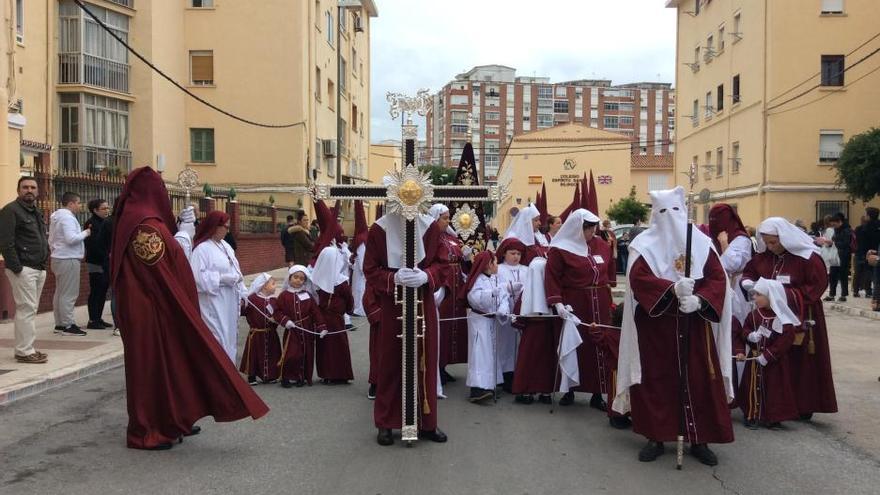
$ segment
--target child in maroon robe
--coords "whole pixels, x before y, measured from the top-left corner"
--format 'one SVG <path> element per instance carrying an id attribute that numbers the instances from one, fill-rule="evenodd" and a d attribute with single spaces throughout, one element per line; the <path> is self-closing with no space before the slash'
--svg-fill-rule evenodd
<path id="1" fill-rule="evenodd" d="M 242 355 L 239 370 L 247 375 L 249 384 L 256 385 L 258 376 L 262 383 L 273 383 L 277 381 L 279 376 L 279 368 L 278 364 L 281 354 L 280 340 L 276 331 L 277 323 L 272 319 L 276 300 L 274 293 L 276 284 L 274 279 L 267 273 L 263 273 L 256 278 L 251 286 L 247 300 L 242 306 L 241 315 L 246 317 L 250 330 Z"/>
<path id="2" fill-rule="evenodd" d="M 737 399 L 744 416 L 745 426 L 756 430 L 760 424 L 772 429 L 779 427 L 781 421 L 796 419 L 798 415 L 796 400 L 791 385 L 790 370 L 788 354 L 795 337 L 795 329 L 801 323 L 788 306 L 783 285 L 778 281 L 761 278 L 753 288 L 753 298 L 756 308 L 746 319 L 735 349 L 737 360 L 746 361 Z"/>
<path id="3" fill-rule="evenodd" d="M 306 289 L 308 269 L 301 265 L 295 265 L 288 270 L 289 277 L 284 289 L 277 299 L 274 320 L 285 327 L 281 357 L 279 362 L 282 387 L 287 388 L 294 386 L 301 387 L 306 383 L 311 386 L 315 359 L 315 337 L 314 333 L 326 333 L 326 326 L 317 302 Z"/>

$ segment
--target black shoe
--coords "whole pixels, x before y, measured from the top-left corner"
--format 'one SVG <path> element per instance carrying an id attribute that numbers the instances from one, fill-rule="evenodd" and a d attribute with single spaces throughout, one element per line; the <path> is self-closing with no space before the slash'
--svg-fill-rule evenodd
<path id="1" fill-rule="evenodd" d="M 534 403 L 535 400 L 533 395 L 527 394 L 520 394 L 515 397 L 515 402 L 520 404 L 524 404 L 526 405 Z"/>
<path id="2" fill-rule="evenodd" d="M 146 449 L 144 450 L 149 450 L 160 451 L 169 450 L 173 447 L 173 443 L 162 443 Z"/>
<path id="3" fill-rule="evenodd" d="M 632 422 L 629 417 L 625 416 L 613 416 L 609 418 L 610 427 L 611 426 L 616 429 L 620 429 L 621 430 L 630 428 L 632 426 Z"/>
<path id="4" fill-rule="evenodd" d="M 330 385 L 348 385 L 350 382 L 348 380 L 342 379 L 331 379 L 333 380 L 328 380 L 327 384 Z"/>
<path id="5" fill-rule="evenodd" d="M 574 392 L 570 391 L 566 393 L 565 393 L 559 401 L 559 405 L 562 406 L 569 406 L 573 404 L 574 402 Z"/>
<path id="6" fill-rule="evenodd" d="M 105 327 L 103 328 L 114 328 L 115 326 L 115 325 L 102 320 L 100 320 L 99 323 Z"/>
<path id="7" fill-rule="evenodd" d="M 601 394 L 593 394 L 590 403 L 590 407 L 599 410 L 603 412 L 607 412 L 607 405 Z"/>
<path id="8" fill-rule="evenodd" d="M 810 421 L 812 418 L 813 414 L 811 413 L 800 414 L 799 419 L 802 421 Z"/>
<path id="9" fill-rule="evenodd" d="M 433 442 L 440 443 L 445 443 L 448 439 L 444 432 L 442 432 L 438 427 L 434 430 L 430 431 L 423 430 L 419 430 L 418 435 L 419 439 L 429 440 Z"/>
<path id="10" fill-rule="evenodd" d="M 391 429 L 385 429 L 379 428 L 377 436 L 377 444 L 384 446 L 391 446 L 394 442 L 392 435 Z"/>
<path id="11" fill-rule="evenodd" d="M 768 423 L 766 426 L 767 429 L 775 431 L 782 430 L 783 428 L 781 422 L 771 422 L 773 423 Z"/>
<path id="12" fill-rule="evenodd" d="M 303 380 L 298 380 L 294 382 L 295 387 L 297 388 L 301 388 L 305 386 L 305 381 Z"/>
<path id="13" fill-rule="evenodd" d="M 78 326 L 74 324 L 61 331 L 62 335 L 79 336 L 86 336 L 88 332 L 81 330 Z"/>
<path id="14" fill-rule="evenodd" d="M 198 435 L 201 431 L 202 430 L 200 426 L 194 425 L 191 429 L 189 433 L 184 434 L 185 437 L 191 436 Z"/>
<path id="15" fill-rule="evenodd" d="M 709 466 L 716 466 L 718 462 L 716 455 L 708 448 L 707 444 L 692 444 L 690 450 L 690 454 L 697 459 L 703 464 Z"/>
<path id="16" fill-rule="evenodd" d="M 453 383 L 457 381 L 453 376 L 448 373 L 445 369 L 441 368 L 440 371 L 440 375 L 441 383 L 444 385 L 448 383 Z"/>
<path id="17" fill-rule="evenodd" d="M 837 299 L 838 302 L 847 302 L 847 297 L 845 296 L 843 296 Z"/>
<path id="18" fill-rule="evenodd" d="M 747 419 L 745 420 L 744 421 L 744 426 L 749 429 L 751 430 L 755 430 L 759 429 L 759 427 L 756 421 Z"/>
<path id="19" fill-rule="evenodd" d="M 345 330 L 348 331 L 354 331 L 355 328 L 353 324 L 346 324 L 345 326 Z"/>
<path id="20" fill-rule="evenodd" d="M 663 442 L 655 442 L 649 440 L 647 444 L 643 447 L 639 453 L 638 458 L 640 462 L 652 462 L 665 452 L 665 448 Z"/>
<path id="21" fill-rule="evenodd" d="M 835 297 L 835 296 L 831 295 L 833 296 L 828 296 L 824 298 L 823 297 L 823 301 L 830 302 L 834 301 Z"/>
<path id="22" fill-rule="evenodd" d="M 97 322 L 89 321 L 87 325 L 87 329 L 96 330 L 103 330 L 107 328 L 101 322 Z"/>
<path id="23" fill-rule="evenodd" d="M 370 400 L 375 400 L 376 396 L 376 385 L 374 384 L 370 384 L 368 392 L 367 397 Z"/>
<path id="24" fill-rule="evenodd" d="M 61 333 L 66 327 L 62 325 L 56 325 L 54 328 L 54 333 Z"/>
<path id="25" fill-rule="evenodd" d="M 248 379 L 248 384 L 253 386 L 258 384 L 258 382 L 256 376 L 249 376 Z"/>
<path id="26" fill-rule="evenodd" d="M 285 388 L 291 388 L 293 387 L 293 383 L 289 380 L 285 379 L 282 379 L 281 384 L 282 387 Z"/>
<path id="27" fill-rule="evenodd" d="M 538 397 L 538 402 L 542 403 L 543 404 L 552 404 L 552 399 L 551 395 L 547 394 L 540 394 Z"/>
<path id="28" fill-rule="evenodd" d="M 469 396 L 468 400 L 473 403 L 477 403 L 492 398 L 494 394 L 492 391 L 475 387 L 472 387 Z"/>
<path id="29" fill-rule="evenodd" d="M 503 372 L 503 383 L 502 388 L 504 392 L 512 394 L 512 385 L 514 376 L 514 372 Z"/>

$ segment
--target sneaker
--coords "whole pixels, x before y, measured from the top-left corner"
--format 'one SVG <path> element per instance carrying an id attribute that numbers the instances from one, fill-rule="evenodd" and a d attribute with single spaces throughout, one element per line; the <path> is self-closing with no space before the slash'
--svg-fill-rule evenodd
<path id="1" fill-rule="evenodd" d="M 120 330 L 117 328 L 118 329 L 114 329 L 112 335 L 115 336 L 121 336 Z"/>
<path id="2" fill-rule="evenodd" d="M 20 363 L 27 364 L 42 364 L 47 362 L 47 356 L 37 352 L 31 354 L 26 356 L 15 355 L 15 360 Z"/>
<path id="3" fill-rule="evenodd" d="M 54 328 L 54 333 L 62 333 L 62 331 L 66 328 L 62 325 L 56 325 Z"/>
<path id="4" fill-rule="evenodd" d="M 375 400 L 376 396 L 376 385 L 374 384 L 370 384 L 368 392 L 367 397 L 370 400 Z"/>
<path id="5" fill-rule="evenodd" d="M 473 403 L 478 403 L 484 401 L 493 397 L 493 392 L 489 390 L 483 389 L 476 387 L 472 387 L 469 396 L 468 400 Z"/>
<path id="6" fill-rule="evenodd" d="M 823 297 L 823 301 L 828 302 L 833 302 L 835 297 L 833 296 L 828 296 L 824 298 Z"/>
<path id="7" fill-rule="evenodd" d="M 74 324 L 62 330 L 62 335 L 82 336 L 86 336 L 88 333 L 80 329 L 77 325 Z"/>
<path id="8" fill-rule="evenodd" d="M 101 322 L 97 322 L 89 321 L 86 328 L 92 330 L 103 330 L 107 328 Z"/>
<path id="9" fill-rule="evenodd" d="M 116 326 L 103 320 L 101 320 L 98 322 L 106 328 L 113 328 Z"/>
<path id="10" fill-rule="evenodd" d="M 258 384 L 258 382 L 256 376 L 249 376 L 248 379 L 248 383 L 249 385 L 254 386 Z"/>
<path id="11" fill-rule="evenodd" d="M 845 302 L 847 301 L 847 297 L 843 296 L 837 299 L 838 302 Z"/>

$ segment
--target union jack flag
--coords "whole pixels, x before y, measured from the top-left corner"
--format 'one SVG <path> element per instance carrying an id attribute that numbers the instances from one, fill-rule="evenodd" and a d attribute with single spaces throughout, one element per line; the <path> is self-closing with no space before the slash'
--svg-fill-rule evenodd
<path id="1" fill-rule="evenodd" d="M 599 175 L 597 180 L 599 184 L 603 184 L 605 185 L 612 184 L 613 181 L 612 176 L 608 175 Z"/>

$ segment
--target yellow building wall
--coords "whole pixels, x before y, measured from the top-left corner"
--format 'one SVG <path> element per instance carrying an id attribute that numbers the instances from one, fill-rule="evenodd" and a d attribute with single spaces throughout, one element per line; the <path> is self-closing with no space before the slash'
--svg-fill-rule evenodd
<path id="1" fill-rule="evenodd" d="M 546 187 L 548 213 L 558 215 L 571 203 L 576 181 L 581 179 L 592 170 L 595 179 L 601 216 L 605 217 L 605 211 L 612 204 L 628 195 L 632 184 L 630 171 L 631 161 L 630 151 L 619 146 L 611 146 L 609 151 L 602 142 L 620 142 L 621 135 L 576 124 L 572 124 L 524 134 L 514 138 L 499 170 L 498 183 L 508 188 L 508 195 L 501 203 L 492 224 L 503 233 L 512 221 L 509 212 L 512 207 L 525 207 L 529 201 L 534 201 L 543 181 Z M 601 174 L 611 176 L 612 184 L 600 184 L 598 178 Z M 562 149 L 567 152 L 559 154 Z"/>

